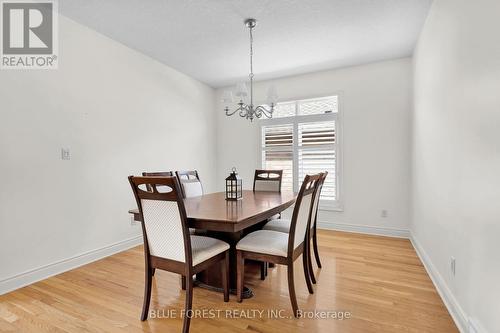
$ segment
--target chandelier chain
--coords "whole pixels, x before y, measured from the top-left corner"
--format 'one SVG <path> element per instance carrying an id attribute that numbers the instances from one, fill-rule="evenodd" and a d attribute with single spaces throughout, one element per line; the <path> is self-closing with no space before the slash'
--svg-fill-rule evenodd
<path id="1" fill-rule="evenodd" d="M 243 91 L 238 90 L 238 95 L 240 98 L 239 102 L 237 103 L 238 107 L 231 111 L 227 105 L 224 107 L 225 113 L 228 117 L 238 112 L 239 115 L 248 119 L 252 122 L 254 118 L 261 118 L 263 115 L 268 118 L 272 118 L 272 115 L 275 108 L 275 103 L 271 102 L 269 106 L 267 105 L 258 105 L 254 108 L 253 99 L 253 80 L 254 76 L 253 69 L 253 30 L 256 24 L 256 20 L 251 18 L 246 20 L 245 21 L 245 25 L 249 28 L 250 50 L 250 58 L 249 56 L 250 64 L 249 80 L 250 82 L 250 95 L 249 104 L 244 102 L 244 97 L 246 97 L 246 89 L 243 82 Z M 231 92 L 228 93 L 231 95 Z"/>
<path id="2" fill-rule="evenodd" d="M 249 31 L 250 35 L 250 72 L 249 76 L 250 80 L 250 105 L 253 106 L 253 75 L 254 77 L 253 70 L 253 27 L 250 27 Z"/>
<path id="3" fill-rule="evenodd" d="M 252 33 L 253 28 L 251 28 L 249 29 L 250 33 L 250 76 L 253 76 L 253 31 Z"/>

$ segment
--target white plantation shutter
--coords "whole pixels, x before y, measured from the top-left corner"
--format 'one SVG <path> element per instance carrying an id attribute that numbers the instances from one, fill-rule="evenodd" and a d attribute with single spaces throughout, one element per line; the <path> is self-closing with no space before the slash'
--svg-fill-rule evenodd
<path id="1" fill-rule="evenodd" d="M 330 96 L 328 97 L 318 98 L 284 102 L 277 103 L 277 104 L 273 113 L 273 119 L 279 118 L 299 116 L 314 115 L 333 113 L 338 113 L 338 96 Z"/>
<path id="2" fill-rule="evenodd" d="M 261 120 L 262 128 L 262 167 L 266 169 L 284 169 L 282 189 L 298 191 L 306 174 L 313 174 L 325 171 L 329 173 L 322 190 L 321 202 L 323 207 L 341 208 L 339 197 L 340 146 L 339 139 L 339 100 L 338 95 L 320 98 L 299 100 L 277 103 L 272 119 Z"/>
<path id="3" fill-rule="evenodd" d="M 296 102 L 292 101 L 294 102 L 289 102 L 279 103 L 276 105 L 275 110 L 273 113 L 273 118 L 276 118 L 291 117 L 296 115 Z"/>
<path id="4" fill-rule="evenodd" d="M 274 126 L 264 126 L 262 129 L 263 154 L 262 159 L 264 169 L 277 170 L 283 170 L 282 186 L 282 190 L 287 191 L 293 191 L 293 124 L 288 125 Z"/>
<path id="5" fill-rule="evenodd" d="M 336 169 L 335 138 L 335 121 L 324 122 L 298 123 L 298 184 L 302 181 L 306 174 L 313 174 L 325 171 L 328 171 L 329 175 L 324 184 L 321 197 L 322 200 L 336 200 L 336 194 L 335 173 Z"/>
<path id="6" fill-rule="evenodd" d="M 297 101 L 297 105 L 298 115 L 312 115 L 330 113 L 334 113 L 338 112 L 338 95 L 329 97 L 314 99 L 303 100 Z"/>

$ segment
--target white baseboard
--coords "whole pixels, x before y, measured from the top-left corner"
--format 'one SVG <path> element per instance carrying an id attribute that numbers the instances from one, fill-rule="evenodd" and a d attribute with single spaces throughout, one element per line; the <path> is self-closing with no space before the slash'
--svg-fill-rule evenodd
<path id="1" fill-rule="evenodd" d="M 0 295 L 1 295 L 50 277 L 76 268 L 95 261 L 142 244 L 142 236 L 137 236 L 116 243 L 69 258 L 34 269 L 16 275 L 2 280 L 0 280 Z"/>
<path id="2" fill-rule="evenodd" d="M 467 316 L 449 288 L 443 278 L 430 259 L 430 258 L 416 238 L 412 235 L 410 239 L 419 257 L 432 281 L 439 294 L 461 333 L 474 332 L 475 327 L 467 320 Z M 476 333 L 482 332 L 480 329 Z"/>
<path id="3" fill-rule="evenodd" d="M 487 332 L 477 320 L 473 318 L 469 318 L 469 333 L 487 333 Z"/>
<path id="4" fill-rule="evenodd" d="M 403 238 L 409 238 L 410 234 L 409 230 L 378 227 L 362 225 L 355 225 L 351 224 L 337 223 L 322 221 L 318 221 L 317 227 L 320 229 L 334 230 L 366 234 L 384 236 Z"/>

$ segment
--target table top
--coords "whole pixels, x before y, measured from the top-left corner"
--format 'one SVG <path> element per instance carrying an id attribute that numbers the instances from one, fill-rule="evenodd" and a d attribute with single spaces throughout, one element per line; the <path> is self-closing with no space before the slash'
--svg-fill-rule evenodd
<path id="1" fill-rule="evenodd" d="M 207 194 L 197 197 L 188 198 L 184 201 L 188 220 L 190 227 L 215 231 L 236 232 L 263 221 L 284 210 L 290 206 L 295 202 L 296 195 L 291 192 L 281 192 L 283 193 L 258 191 L 244 190 L 242 199 L 237 201 L 225 201 L 225 192 L 219 192 Z M 138 210 L 131 210 L 130 213 L 138 216 Z"/>

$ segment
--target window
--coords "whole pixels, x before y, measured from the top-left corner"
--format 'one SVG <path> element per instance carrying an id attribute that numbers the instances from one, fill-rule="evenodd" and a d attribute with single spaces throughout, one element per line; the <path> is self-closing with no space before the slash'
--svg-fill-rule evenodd
<path id="1" fill-rule="evenodd" d="M 261 120 L 262 138 L 262 168 L 267 169 L 283 169 L 283 175 L 282 190 L 298 191 L 305 175 L 325 171 L 329 172 L 322 191 L 321 201 L 323 207 L 339 208 L 340 199 L 339 188 L 340 144 L 339 140 L 340 124 L 339 119 L 338 96 L 299 100 L 278 103 L 272 119 Z"/>

